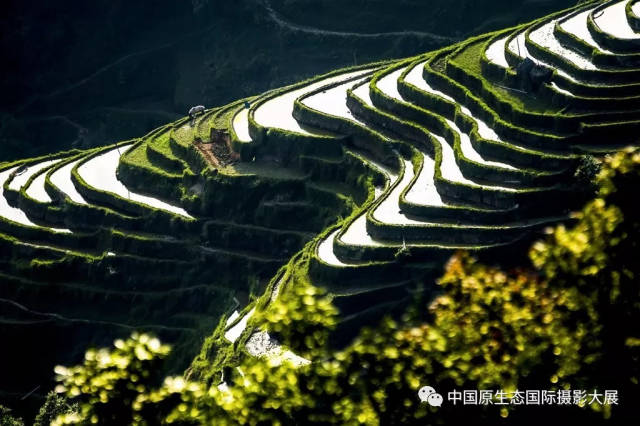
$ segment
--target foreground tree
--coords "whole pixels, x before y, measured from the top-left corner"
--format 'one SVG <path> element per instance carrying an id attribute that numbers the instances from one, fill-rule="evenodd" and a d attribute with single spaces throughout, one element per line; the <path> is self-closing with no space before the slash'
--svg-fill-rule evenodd
<path id="1" fill-rule="evenodd" d="M 149 392 L 156 387 L 160 379 L 156 374 L 170 350 L 169 346 L 161 344 L 159 340 L 144 334 L 135 333 L 127 340 L 116 340 L 113 350 L 102 349 L 98 350 L 93 349 L 87 350 L 83 365 L 67 368 L 59 366 L 55 368 L 60 384 L 56 388 L 57 393 L 62 393 L 78 403 L 80 409 L 76 412 L 68 413 L 59 417 L 53 424 L 98 424 L 125 425 L 134 423 L 133 404 L 138 396 Z"/>
<path id="2" fill-rule="evenodd" d="M 69 400 L 53 391 L 48 393 L 44 403 L 40 409 L 34 421 L 33 426 L 48 426 L 58 417 L 62 415 L 77 413 L 79 409 L 77 404 L 69 404 Z"/>
<path id="3" fill-rule="evenodd" d="M 0 426 L 25 426 L 21 418 L 17 418 L 12 415 L 12 410 L 0 404 Z"/>

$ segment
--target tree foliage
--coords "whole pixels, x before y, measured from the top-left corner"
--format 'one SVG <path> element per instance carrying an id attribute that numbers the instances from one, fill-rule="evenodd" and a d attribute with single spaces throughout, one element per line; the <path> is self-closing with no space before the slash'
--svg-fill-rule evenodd
<path id="1" fill-rule="evenodd" d="M 288 285 L 287 291 L 283 291 L 281 295 L 269 305 L 258 319 L 268 331 L 279 337 L 283 344 L 303 356 L 309 355 L 326 346 L 329 334 L 336 326 L 338 311 L 332 304 L 330 298 L 323 289 L 314 286 L 302 277 L 294 275 Z"/>
<path id="2" fill-rule="evenodd" d="M 48 393 L 44 404 L 43 404 L 34 420 L 33 426 L 48 426 L 58 417 L 67 414 L 72 414 L 79 411 L 78 404 L 70 404 L 67 398 L 53 391 Z"/>
<path id="3" fill-rule="evenodd" d="M 146 393 L 153 389 L 158 379 L 155 374 L 170 351 L 169 346 L 161 344 L 159 340 L 144 334 L 134 333 L 128 340 L 115 340 L 114 350 L 100 349 L 91 349 L 86 352 L 84 363 L 78 366 L 67 368 L 59 366 L 55 369 L 60 383 L 55 390 L 78 402 L 80 411 L 58 417 L 54 424 L 84 424 L 89 423 L 121 425 L 133 424 L 133 415 L 132 406 L 138 395 Z"/>
<path id="4" fill-rule="evenodd" d="M 25 426 L 21 418 L 17 418 L 12 415 L 12 410 L 0 404 L 0 426 Z"/>

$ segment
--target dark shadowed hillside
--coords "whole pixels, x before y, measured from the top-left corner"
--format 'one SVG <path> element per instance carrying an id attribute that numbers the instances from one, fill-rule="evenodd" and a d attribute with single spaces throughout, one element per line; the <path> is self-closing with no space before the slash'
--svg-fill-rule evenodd
<path id="1" fill-rule="evenodd" d="M 338 67 L 380 59 L 404 57 L 445 45 L 453 39 L 519 22 L 568 5 L 573 1 L 440 1 L 284 0 L 243 0 L 232 2 L 213 0 L 159 0 L 152 3 L 115 0 L 52 2 L 7 0 L 2 2 L 0 47 L 4 59 L 0 88 L 3 94 L 0 104 L 0 159 L 10 159 L 41 154 L 71 147 L 84 148 L 137 136 L 179 116 L 190 104 L 222 105 L 232 100 L 280 86 Z"/>

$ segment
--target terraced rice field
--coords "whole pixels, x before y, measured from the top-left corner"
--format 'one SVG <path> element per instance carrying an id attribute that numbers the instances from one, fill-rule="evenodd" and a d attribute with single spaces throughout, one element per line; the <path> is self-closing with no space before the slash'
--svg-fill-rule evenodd
<path id="1" fill-rule="evenodd" d="M 198 342 L 220 322 L 218 345 L 247 349 L 250 354 L 304 362 L 260 329 L 255 314 L 302 276 L 334 294 L 348 328 L 365 324 L 409 300 L 408 282 L 436 277 L 444 261 L 457 249 L 508 256 L 552 224 L 570 220 L 570 213 L 588 197 L 573 175 L 583 155 L 606 153 L 640 141 L 640 41 L 638 1 L 589 2 L 525 25 L 485 35 L 412 58 L 351 67 L 209 111 L 192 125 L 183 119 L 135 140 L 86 152 L 76 151 L 0 165 L 1 275 L 5 277 L 0 296 L 3 337 L 10 340 L 24 333 L 36 340 L 44 334 L 80 345 L 109 339 L 128 327 L 148 328 L 196 353 Z M 58 352 L 32 377 L 8 380 L 8 388 L 47 377 L 46 368 L 65 357 Z M 526 57 L 547 78 L 534 82 L 522 64 Z M 87 331 L 72 338 L 65 331 L 80 320 Z M 29 362 L 27 348 L 16 352 L 14 363 Z M 64 303 L 46 303 L 43 294 L 56 297 Z M 208 361 L 210 370 L 219 368 L 210 352 Z M 191 374 L 207 376 L 201 367 L 193 367 Z"/>

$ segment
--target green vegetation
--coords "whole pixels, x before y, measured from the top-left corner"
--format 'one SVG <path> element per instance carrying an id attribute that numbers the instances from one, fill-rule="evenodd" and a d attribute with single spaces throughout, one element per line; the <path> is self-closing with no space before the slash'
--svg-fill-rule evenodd
<path id="1" fill-rule="evenodd" d="M 45 402 L 40 409 L 34 421 L 33 426 L 48 426 L 59 417 L 65 415 L 73 413 L 78 411 L 79 407 L 77 403 L 70 404 L 66 398 L 53 391 L 47 394 Z"/>
<path id="2" fill-rule="evenodd" d="M 12 416 L 12 410 L 4 406 L 0 405 L 0 425 L 5 426 L 23 426 L 24 422 L 19 418 Z"/>
<path id="3" fill-rule="evenodd" d="M 289 290 L 283 292 L 282 297 L 278 298 L 278 302 L 268 306 L 262 314 L 255 320 L 267 330 L 271 332 L 286 346 L 301 356 L 315 356 L 317 350 L 327 346 L 330 331 L 336 328 L 338 311 L 331 304 L 331 299 L 321 290 L 304 281 L 301 276 L 294 276 L 292 280 L 288 282 Z"/>
<path id="4" fill-rule="evenodd" d="M 475 417 L 489 424 L 543 418 L 548 412 L 497 406 L 457 410 L 449 403 L 438 409 L 421 404 L 415 393 L 425 381 L 442 389 L 618 389 L 624 396 L 637 393 L 637 329 L 616 325 L 637 323 L 636 267 L 633 262 L 637 237 L 632 191 L 637 186 L 638 153 L 621 147 L 638 143 L 640 121 L 635 94 L 636 62 L 625 59 L 621 40 L 616 71 L 599 69 L 581 47 L 587 36 L 546 34 L 552 47 L 534 46 L 545 23 L 601 4 L 594 1 L 538 20 L 408 58 L 348 66 L 216 108 L 161 126 L 141 137 L 101 148 L 71 151 L 0 164 L 0 338 L 12 349 L 1 367 L 3 403 L 19 410 L 2 416 L 31 419 L 51 388 L 53 365 L 83 365 L 57 369 L 60 392 L 68 401 L 49 393 L 39 423 L 60 415 L 57 423 L 142 424 L 293 424 L 459 424 Z M 604 404 L 566 409 L 566 418 L 626 421 L 627 407 Z M 522 33 L 527 52 L 514 48 L 511 41 Z M 261 4 L 278 23 L 277 12 L 268 2 Z M 116 339 L 115 349 L 89 349 L 103 346 Z M 233 41 L 241 51 L 242 33 Z"/>
<path id="5" fill-rule="evenodd" d="M 444 275 L 438 282 L 442 291 L 428 307 L 419 300 L 405 315 L 402 323 L 386 318 L 377 328 L 365 330 L 345 349 L 330 351 L 323 335 L 335 326 L 335 312 L 319 290 L 302 284 L 267 307 L 263 320 L 288 343 L 314 355 L 315 362 L 302 367 L 244 355 L 234 376 L 234 387 L 205 386 L 178 378 L 167 378 L 161 387 L 152 386 L 157 365 L 170 350 L 151 337 L 135 335 L 128 341 L 116 341 L 114 350 L 88 351 L 83 366 L 56 369 L 62 386 L 58 389 L 82 402 L 78 411 L 61 416 L 56 424 L 81 424 L 89 419 L 98 424 L 155 424 L 159 422 L 186 424 L 288 424 L 302 421 L 308 424 L 446 424 L 474 417 L 477 424 L 495 424 L 499 418 L 515 417 L 515 422 L 534 413 L 523 414 L 518 406 L 489 406 L 484 409 L 450 407 L 429 408 L 417 398 L 417 390 L 427 382 L 443 389 L 501 389 L 512 392 L 518 389 L 617 389 L 623 395 L 632 395 L 638 390 L 637 329 L 619 326 L 639 323 L 638 290 L 634 280 L 640 271 L 630 254 L 638 238 L 637 208 L 627 197 L 640 182 L 640 153 L 630 151 L 607 158 L 598 179 L 599 195 L 579 212 L 575 227 L 558 226 L 530 249 L 531 266 L 505 270 L 475 260 L 464 252 L 450 259 Z M 623 423 L 634 407 L 586 402 L 582 406 L 555 413 L 558 418 L 586 419 L 595 416 Z"/>

